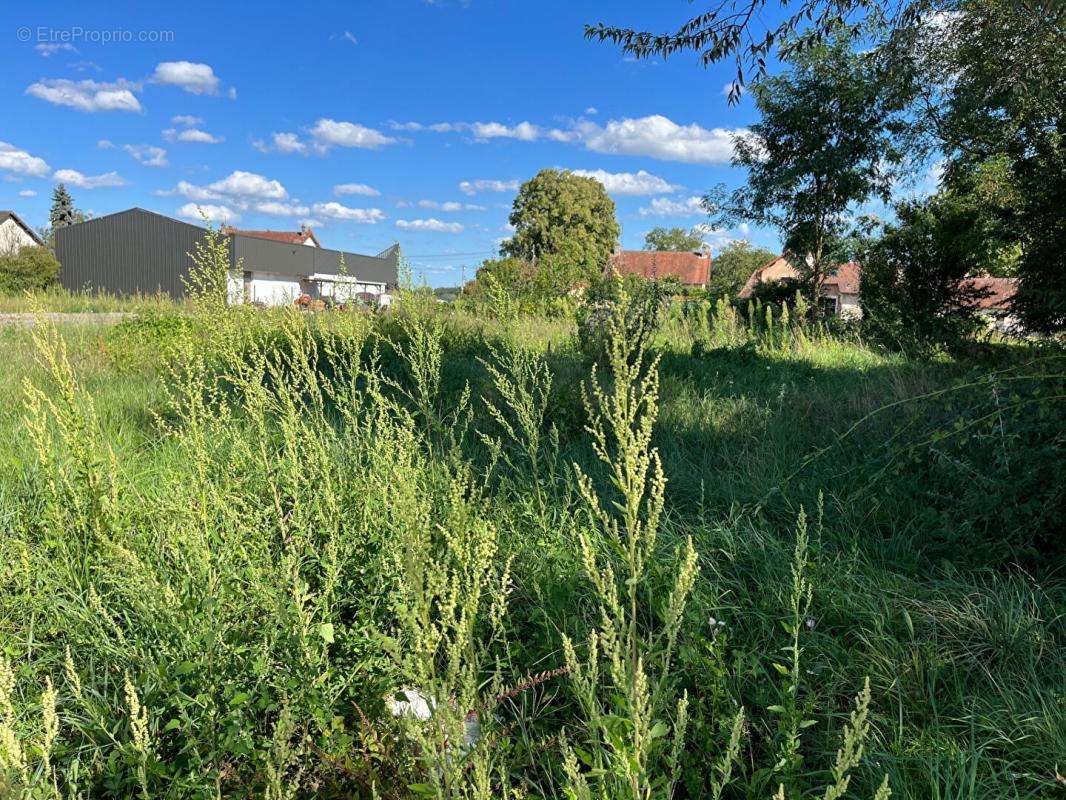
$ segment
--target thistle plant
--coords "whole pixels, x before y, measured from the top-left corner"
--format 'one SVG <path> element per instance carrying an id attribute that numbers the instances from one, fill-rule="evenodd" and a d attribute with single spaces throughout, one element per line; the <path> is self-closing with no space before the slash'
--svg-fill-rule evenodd
<path id="1" fill-rule="evenodd" d="M 582 530 L 577 533 L 585 575 L 593 587 L 599 618 L 598 628 L 591 632 L 582 657 L 569 637 L 563 638 L 564 651 L 577 699 L 585 716 L 587 741 L 581 751 L 564 746 L 564 766 L 572 798 L 599 796 L 644 800 L 657 791 L 669 796 L 679 774 L 677 769 L 687 724 L 688 697 L 672 695 L 671 668 L 686 603 L 697 573 L 696 553 L 690 538 L 677 548 L 674 586 L 665 601 L 662 620 L 654 620 L 646 583 L 650 567 L 658 557 L 657 539 L 663 510 L 665 479 L 658 454 L 651 442 L 658 406 L 657 359 L 647 356 L 643 345 L 624 335 L 624 320 L 616 313 L 608 321 L 607 360 L 612 380 L 602 381 L 594 368 L 585 398 L 593 449 L 608 473 L 613 495 L 600 498 L 592 478 L 575 465 L 581 494 L 598 534 Z M 575 753 L 586 752 L 587 773 L 579 770 Z"/>

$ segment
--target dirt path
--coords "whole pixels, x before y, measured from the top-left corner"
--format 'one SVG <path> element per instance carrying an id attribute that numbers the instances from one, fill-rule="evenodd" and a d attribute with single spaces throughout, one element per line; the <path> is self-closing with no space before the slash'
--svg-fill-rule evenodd
<path id="1" fill-rule="evenodd" d="M 87 324 L 110 325 L 115 324 L 124 319 L 136 316 L 133 312 L 77 312 L 69 313 L 47 312 L 39 316 L 56 324 Z M 37 323 L 38 315 L 33 313 L 0 313 L 0 327 L 7 326 L 33 327 Z"/>

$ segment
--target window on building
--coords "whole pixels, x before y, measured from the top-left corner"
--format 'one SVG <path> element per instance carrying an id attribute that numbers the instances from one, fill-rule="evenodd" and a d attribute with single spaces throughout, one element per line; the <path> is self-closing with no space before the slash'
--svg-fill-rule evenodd
<path id="1" fill-rule="evenodd" d="M 838 312 L 837 303 L 837 298 L 833 297 L 821 297 L 819 300 L 821 312 L 823 316 L 836 316 Z"/>

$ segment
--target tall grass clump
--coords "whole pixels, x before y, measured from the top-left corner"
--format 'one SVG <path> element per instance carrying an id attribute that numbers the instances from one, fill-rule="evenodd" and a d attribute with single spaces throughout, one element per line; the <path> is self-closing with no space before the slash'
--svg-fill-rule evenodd
<path id="1" fill-rule="evenodd" d="M 576 466 L 579 489 L 593 529 L 576 531 L 585 575 L 593 587 L 599 622 L 589 635 L 582 656 L 569 638 L 563 640 L 566 662 L 585 721 L 584 730 L 571 732 L 578 740 L 566 750 L 564 764 L 571 794 L 579 799 L 596 796 L 644 798 L 665 786 L 668 796 L 679 775 L 678 765 L 687 726 L 688 697 L 674 697 L 671 671 L 686 602 L 696 577 L 696 554 L 690 537 L 677 549 L 675 582 L 664 604 L 661 619 L 656 619 L 647 593 L 649 568 L 660 555 L 657 543 L 665 483 L 661 463 L 651 441 L 658 404 L 657 363 L 645 353 L 643 341 L 627 337 L 621 315 L 615 314 L 607 322 L 607 386 L 594 369 L 586 399 L 593 449 L 608 474 L 611 494 L 601 499 L 592 478 Z M 580 768 L 577 754 L 582 753 L 587 771 Z"/>

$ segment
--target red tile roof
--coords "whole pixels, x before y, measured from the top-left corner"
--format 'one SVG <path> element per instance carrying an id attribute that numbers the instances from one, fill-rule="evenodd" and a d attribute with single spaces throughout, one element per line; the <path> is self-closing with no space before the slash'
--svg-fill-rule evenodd
<path id="1" fill-rule="evenodd" d="M 254 238 L 266 239 L 290 244 L 303 245 L 309 239 L 314 242 L 316 246 L 321 246 L 314 233 L 310 228 L 299 231 L 244 230 L 240 230 L 232 228 L 226 228 L 225 233 L 237 234 Z"/>
<path id="2" fill-rule="evenodd" d="M 986 310 L 1005 310 L 1017 291 L 1017 280 L 1012 278 L 999 278 L 988 276 L 980 276 L 971 279 L 967 282 L 969 286 L 984 292 L 985 296 L 978 298 L 976 304 L 978 308 Z"/>
<path id="3" fill-rule="evenodd" d="M 822 280 L 822 286 L 836 286 L 840 294 L 858 294 L 861 274 L 861 266 L 854 262 L 848 262 L 837 266 L 827 273 Z"/>
<path id="4" fill-rule="evenodd" d="M 620 251 L 612 254 L 608 266 L 622 275 L 633 274 L 649 279 L 659 279 L 669 277 L 677 277 L 683 285 L 695 286 L 706 286 L 709 282 L 711 262 L 711 257 L 706 254 L 690 252 L 630 251 Z"/>

